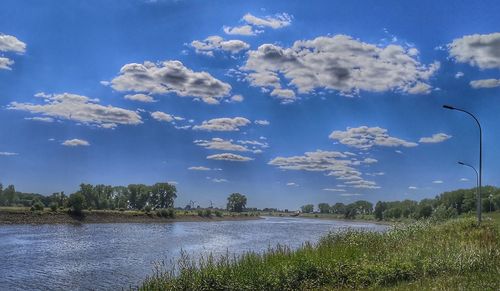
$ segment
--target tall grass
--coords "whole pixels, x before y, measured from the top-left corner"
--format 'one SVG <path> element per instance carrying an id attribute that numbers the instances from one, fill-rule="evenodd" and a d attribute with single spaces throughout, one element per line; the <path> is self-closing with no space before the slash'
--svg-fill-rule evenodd
<path id="1" fill-rule="evenodd" d="M 443 276 L 458 276 L 472 273 L 491 274 L 500 278 L 500 238 L 499 229 L 491 222 L 485 222 L 478 228 L 473 219 L 464 218 L 440 223 L 420 222 L 404 226 L 399 226 L 385 233 L 354 231 L 334 233 L 322 238 L 316 245 L 306 244 L 296 251 L 283 246 L 277 246 L 262 254 L 250 253 L 237 257 L 228 254 L 218 258 L 209 255 L 198 260 L 191 259 L 184 253 L 173 269 L 166 271 L 160 269 L 143 283 L 141 290 L 288 290 L 329 289 L 340 288 L 344 289 L 392 286 L 404 282 Z"/>

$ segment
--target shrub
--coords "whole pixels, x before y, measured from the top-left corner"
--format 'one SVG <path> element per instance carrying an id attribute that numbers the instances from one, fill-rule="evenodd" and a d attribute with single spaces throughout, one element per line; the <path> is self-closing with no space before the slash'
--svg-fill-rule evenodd
<path id="1" fill-rule="evenodd" d="M 205 209 L 207 210 L 204 210 L 203 215 L 205 217 L 211 217 L 212 213 L 213 212 L 209 209 Z"/>
<path id="2" fill-rule="evenodd" d="M 43 211 L 45 206 L 40 200 L 36 200 L 33 204 L 31 210 L 32 211 Z"/>
<path id="3" fill-rule="evenodd" d="M 52 212 L 56 212 L 58 208 L 58 204 L 54 202 L 51 202 L 49 206 Z"/>
<path id="4" fill-rule="evenodd" d="M 203 217 L 203 211 L 201 210 L 197 210 L 197 215 L 201 217 Z"/>
<path id="5" fill-rule="evenodd" d="M 149 204 L 144 207 L 144 211 L 147 213 L 151 212 L 152 208 Z"/>
<path id="6" fill-rule="evenodd" d="M 217 210 L 216 209 L 215 214 L 217 217 L 222 217 L 223 215 L 223 213 L 221 211 Z"/>
<path id="7" fill-rule="evenodd" d="M 82 194 L 78 193 L 77 193 L 70 195 L 70 197 L 68 199 L 68 205 L 70 209 L 71 212 L 79 214 L 83 210 L 85 203 L 85 198 Z"/>
<path id="8" fill-rule="evenodd" d="M 170 208 L 167 210 L 168 216 L 170 218 L 175 218 L 176 215 L 175 210 L 176 209 Z"/>

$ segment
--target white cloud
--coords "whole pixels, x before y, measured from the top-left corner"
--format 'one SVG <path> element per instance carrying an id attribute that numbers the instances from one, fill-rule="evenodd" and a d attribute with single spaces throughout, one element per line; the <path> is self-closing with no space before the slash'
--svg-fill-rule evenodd
<path id="1" fill-rule="evenodd" d="M 396 153 L 400 154 L 404 153 L 400 150 L 395 150 Z"/>
<path id="2" fill-rule="evenodd" d="M 448 46 L 450 56 L 454 58 L 457 62 L 466 63 L 484 69 L 500 68 L 500 32 L 495 33 L 467 35 L 454 40 Z"/>
<path id="3" fill-rule="evenodd" d="M 430 92 L 431 87 L 426 83 L 439 67 L 439 62 L 428 65 L 421 64 L 405 47 L 392 44 L 384 47 L 362 42 L 345 35 L 336 35 L 316 38 L 312 40 L 296 41 L 290 49 L 271 44 L 263 44 L 256 50 L 249 50 L 247 62 L 241 69 L 248 72 L 247 80 L 254 86 L 273 89 L 273 95 L 286 98 L 291 102 L 295 98 L 291 91 L 279 91 L 296 89 L 300 93 L 309 93 L 316 89 L 333 89 L 347 95 L 357 94 L 360 90 L 374 92 L 398 91 L 413 94 L 421 94 Z M 287 83 L 288 88 L 282 88 L 282 83 Z"/>
<path id="4" fill-rule="evenodd" d="M 441 180 L 435 180 L 431 183 L 438 184 L 440 184 L 445 183 Z"/>
<path id="5" fill-rule="evenodd" d="M 459 79 L 460 78 L 464 76 L 464 73 L 460 71 L 455 74 L 455 78 Z"/>
<path id="6" fill-rule="evenodd" d="M 0 33 L 0 52 L 13 52 L 21 54 L 25 53 L 26 49 L 26 44 L 15 37 L 13 36 Z"/>
<path id="7" fill-rule="evenodd" d="M 475 89 L 486 88 L 491 88 L 500 87 L 500 79 L 483 79 L 481 80 L 474 80 L 470 82 L 470 86 Z"/>
<path id="8" fill-rule="evenodd" d="M 241 95 L 234 95 L 230 98 L 230 102 L 242 102 L 244 101 L 244 97 Z"/>
<path id="9" fill-rule="evenodd" d="M 197 125 L 193 126 L 193 130 L 214 131 L 239 131 L 241 127 L 246 126 L 251 123 L 248 119 L 241 117 L 237 117 L 233 118 L 220 118 L 212 119 L 207 121 L 203 121 L 201 125 Z"/>
<path id="10" fill-rule="evenodd" d="M 151 115 L 155 120 L 159 121 L 168 122 L 179 121 L 184 120 L 184 118 L 176 116 L 159 111 L 155 111 L 157 112 L 152 112 Z"/>
<path id="11" fill-rule="evenodd" d="M 385 175 L 385 172 L 375 172 L 371 173 L 366 173 L 367 176 L 381 176 Z"/>
<path id="12" fill-rule="evenodd" d="M 195 72 L 187 68 L 179 61 L 165 61 L 157 64 L 147 61 L 142 64 L 134 63 L 127 64 L 122 67 L 118 76 L 111 80 L 110 84 L 112 88 L 120 92 L 129 91 L 139 92 L 151 94 L 161 94 L 174 93 L 179 96 L 187 96 L 200 99 L 206 103 L 211 104 L 218 104 L 222 98 L 228 97 L 232 86 L 215 78 L 210 74 L 206 72 Z"/>
<path id="13" fill-rule="evenodd" d="M 27 117 L 23 119 L 27 120 L 31 120 L 34 121 L 45 122 L 49 123 L 54 122 L 54 119 L 50 117 Z"/>
<path id="14" fill-rule="evenodd" d="M 14 61 L 4 57 L 0 57 L 0 69 L 10 70 L 12 69 L 11 67 L 14 63 Z"/>
<path id="15" fill-rule="evenodd" d="M 217 178 L 214 178 L 213 177 L 212 182 L 219 183 L 224 183 L 228 182 L 228 180 L 221 178 L 222 179 Z"/>
<path id="16" fill-rule="evenodd" d="M 378 163 L 377 162 L 379 161 L 373 158 L 365 158 L 362 162 L 366 164 Z"/>
<path id="17" fill-rule="evenodd" d="M 303 156 L 277 157 L 271 160 L 268 164 L 286 170 L 297 170 L 317 172 L 327 172 L 327 176 L 332 176 L 339 180 L 349 181 L 349 183 L 345 182 L 351 187 L 360 188 L 368 188 L 372 189 L 379 188 L 374 181 L 367 181 L 362 178 L 362 173 L 355 168 L 361 164 L 361 162 L 353 157 L 340 152 L 332 151 L 326 151 L 318 150 L 314 152 L 306 152 Z"/>
<path id="18" fill-rule="evenodd" d="M 300 185 L 294 182 L 289 182 L 285 184 L 287 185 L 285 186 L 290 186 L 297 187 Z"/>
<path id="19" fill-rule="evenodd" d="M 59 94 L 52 94 L 38 93 L 35 97 L 44 98 L 45 103 L 41 104 L 25 103 L 11 102 L 6 109 L 14 110 L 18 110 L 41 114 L 45 117 L 50 117 L 71 120 L 85 124 L 93 125 L 104 128 L 113 128 L 119 125 L 127 124 L 130 125 L 142 124 L 141 116 L 137 112 L 117 107 L 100 105 L 98 99 L 91 99 L 85 96 L 67 93 Z"/>
<path id="20" fill-rule="evenodd" d="M 290 25 L 293 17 L 286 13 L 277 14 L 273 16 L 257 17 L 249 13 L 245 14 L 242 19 L 249 24 L 260 27 L 269 27 L 273 29 L 277 29 L 285 27 Z"/>
<path id="21" fill-rule="evenodd" d="M 176 181 L 167 181 L 168 184 L 173 185 L 177 185 L 180 184 Z"/>
<path id="22" fill-rule="evenodd" d="M 73 147 L 82 146 L 88 146 L 91 144 L 88 141 L 80 139 L 72 139 L 70 140 L 65 140 L 62 144 L 62 145 L 67 146 Z"/>
<path id="23" fill-rule="evenodd" d="M 188 170 L 197 171 L 219 171 L 223 169 L 218 168 L 211 168 L 203 166 L 192 166 L 188 168 Z"/>
<path id="24" fill-rule="evenodd" d="M 254 122 L 255 124 L 265 126 L 270 125 L 270 122 L 267 120 L 255 120 Z"/>
<path id="25" fill-rule="evenodd" d="M 372 127 L 362 126 L 355 128 L 347 128 L 346 131 L 334 131 L 330 134 L 329 138 L 334 140 L 338 140 L 342 144 L 360 149 L 367 150 L 374 146 L 397 147 L 397 146 L 410 147 L 414 147 L 418 145 L 417 143 L 406 141 L 405 140 L 389 136 L 387 129 L 382 128 L 378 127 Z"/>
<path id="26" fill-rule="evenodd" d="M 438 143 L 443 142 L 451 138 L 453 136 L 443 133 L 438 133 L 434 134 L 430 137 L 423 137 L 419 139 L 419 142 L 422 143 Z"/>
<path id="27" fill-rule="evenodd" d="M 196 53 L 212 56 L 214 51 L 221 51 L 230 52 L 231 54 L 235 54 L 241 51 L 246 50 L 250 48 L 249 44 L 243 41 L 239 40 L 225 40 L 219 36 L 208 36 L 205 40 L 201 41 L 197 40 L 191 42 L 191 46 L 195 49 Z"/>
<path id="28" fill-rule="evenodd" d="M 156 102 L 157 100 L 150 96 L 145 94 L 140 94 L 129 94 L 124 96 L 125 99 L 130 100 L 141 102 L 148 103 Z"/>
<path id="29" fill-rule="evenodd" d="M 247 152 L 251 151 L 248 147 L 241 145 L 233 143 L 233 140 L 226 140 L 219 138 L 213 138 L 210 140 L 195 140 L 194 143 L 199 146 L 204 147 L 204 148 L 213 150 L 232 151 Z"/>
<path id="30" fill-rule="evenodd" d="M 230 153 L 221 153 L 223 154 L 218 154 L 207 156 L 207 159 L 218 160 L 230 161 L 243 162 L 250 161 L 254 159 L 249 157 L 248 157 Z"/>
<path id="31" fill-rule="evenodd" d="M 467 178 L 461 178 L 460 181 L 462 182 L 466 182 L 470 180 Z"/>
<path id="32" fill-rule="evenodd" d="M 230 26 L 224 26 L 223 29 L 226 34 L 231 35 L 237 35 L 252 36 L 262 32 L 263 31 L 258 30 L 254 30 L 252 26 L 248 25 L 243 25 L 241 26 L 232 27 Z"/>
<path id="33" fill-rule="evenodd" d="M 287 104 L 295 102 L 297 100 L 295 92 L 293 90 L 289 89 L 274 88 L 271 92 L 270 95 L 279 99 L 282 104 Z"/>
<path id="34" fill-rule="evenodd" d="M 346 190 L 344 189 L 328 188 L 324 188 L 323 190 L 325 191 L 336 192 L 346 192 Z"/>
<path id="35" fill-rule="evenodd" d="M 0 156 L 14 156 L 19 155 L 18 153 L 10 152 L 0 152 Z"/>
<path id="36" fill-rule="evenodd" d="M 415 186 L 409 186 L 408 189 L 412 190 L 416 190 L 419 189 Z"/>

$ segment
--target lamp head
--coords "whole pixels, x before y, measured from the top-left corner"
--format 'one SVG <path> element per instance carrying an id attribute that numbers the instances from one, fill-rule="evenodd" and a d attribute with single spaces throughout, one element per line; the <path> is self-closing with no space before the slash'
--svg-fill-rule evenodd
<path id="1" fill-rule="evenodd" d="M 458 161 L 458 164 L 463 165 L 465 165 L 462 161 Z"/>
<path id="2" fill-rule="evenodd" d="M 452 110 L 456 109 L 452 106 L 448 105 L 443 105 L 443 108 Z"/>

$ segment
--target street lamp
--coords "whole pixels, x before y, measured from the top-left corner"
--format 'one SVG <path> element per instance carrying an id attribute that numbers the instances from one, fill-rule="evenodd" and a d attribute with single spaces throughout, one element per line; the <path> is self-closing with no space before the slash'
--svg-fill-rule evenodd
<path id="1" fill-rule="evenodd" d="M 467 114 L 473 118 L 477 124 L 479 129 L 479 163 L 478 184 L 478 195 L 477 200 L 478 198 L 477 207 L 477 212 L 478 224 L 482 223 L 481 222 L 481 195 L 482 173 L 482 129 L 478 119 L 471 113 L 463 109 L 458 108 L 448 105 L 443 105 L 443 108 L 447 109 L 452 110 L 460 111 Z M 466 165 L 469 166 L 471 165 Z"/>
<path id="2" fill-rule="evenodd" d="M 472 168 L 476 174 L 476 185 L 477 189 L 476 192 L 478 196 L 478 198 L 477 196 L 478 202 L 476 203 L 480 203 L 479 193 L 480 189 L 479 184 L 479 176 L 478 172 L 472 165 L 465 163 L 461 161 L 459 161 L 458 164 Z M 480 215 L 478 215 L 478 219 L 480 223 Z"/>

